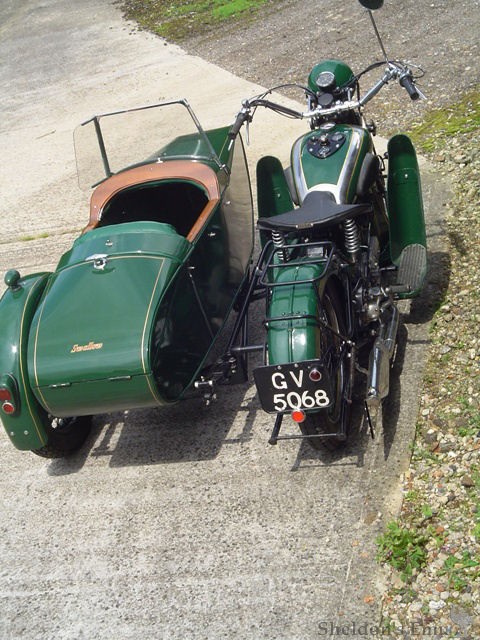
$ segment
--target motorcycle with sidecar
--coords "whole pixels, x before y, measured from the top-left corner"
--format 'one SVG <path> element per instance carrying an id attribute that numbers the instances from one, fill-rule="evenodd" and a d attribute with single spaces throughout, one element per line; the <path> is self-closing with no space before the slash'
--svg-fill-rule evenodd
<path id="1" fill-rule="evenodd" d="M 314 448 L 333 448 L 346 441 L 356 372 L 366 376 L 366 419 L 389 393 L 389 373 L 399 327 L 398 299 L 415 297 L 421 291 L 427 268 L 425 227 L 418 165 L 414 148 L 406 135 L 396 135 L 388 141 L 388 169 L 373 145 L 374 125 L 365 121 L 363 107 L 389 82 L 397 79 L 413 99 L 421 97 L 410 65 L 389 60 L 380 41 L 385 59 L 366 68 L 366 73 L 383 66 L 383 76 L 362 96 L 359 87 L 360 76 L 339 60 L 324 60 L 314 67 L 302 92 L 308 101 L 305 113 L 270 101 L 268 92 L 245 101 L 233 126 L 204 131 L 186 99 L 95 116 L 76 129 L 75 144 L 79 177 L 92 188 L 89 223 L 52 272 L 22 276 L 13 268 L 4 276 L 7 289 L 0 302 L 0 417 L 14 446 L 49 458 L 69 455 L 87 439 L 93 414 L 175 403 L 196 390 L 209 403 L 219 384 L 248 379 L 248 355 L 258 351 L 264 362 L 252 371 L 262 409 L 276 416 L 270 443 L 289 437 L 305 437 Z M 308 120 L 311 129 L 292 144 L 290 167 L 284 168 L 275 156 L 262 157 L 257 166 L 259 257 L 253 262 L 253 206 L 248 172 L 240 128 L 253 120 L 257 108 L 267 108 L 285 116 Z M 249 344 L 249 306 L 261 297 L 265 305 L 265 339 L 259 344 Z M 291 415 L 300 433 L 279 435 L 284 415 Z M 381 7 L 382 0 L 362 0 L 378 34 L 371 10 Z M 221 356 L 211 357 L 226 329 L 230 332 Z M 359 354 L 368 352 L 368 366 L 364 367 Z M 135 132 L 135 145 L 125 131 Z"/>

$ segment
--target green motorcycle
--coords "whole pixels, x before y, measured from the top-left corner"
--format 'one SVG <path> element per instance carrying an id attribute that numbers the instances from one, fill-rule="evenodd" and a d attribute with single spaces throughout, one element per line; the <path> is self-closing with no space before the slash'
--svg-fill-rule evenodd
<path id="1" fill-rule="evenodd" d="M 312 69 L 306 87 L 299 87 L 308 100 L 308 111 L 301 113 L 268 100 L 268 92 L 245 101 L 229 134 L 233 140 L 244 123 L 250 123 L 258 107 L 270 109 L 288 117 L 308 119 L 311 130 L 293 143 L 289 167 L 284 168 L 276 157 L 262 157 L 257 166 L 259 227 L 263 248 L 250 285 L 250 294 L 263 290 L 266 298 L 264 365 L 253 372 L 262 409 L 277 416 L 270 443 L 282 438 L 303 437 L 315 448 L 334 448 L 346 441 L 356 373 L 366 374 L 365 413 L 372 431 L 372 415 L 389 392 L 389 375 L 400 321 L 396 300 L 415 297 L 422 289 L 427 269 L 426 235 L 419 172 L 415 150 L 407 135 L 396 135 L 389 140 L 386 156 L 377 155 L 373 142 L 375 124 L 364 121 L 363 108 L 388 82 L 396 79 L 414 101 L 422 96 L 409 65 L 388 60 L 371 12 L 382 5 L 382 0 L 359 0 L 368 10 L 385 58 L 356 76 L 347 64 L 337 60 L 323 60 Z M 359 78 L 378 67 L 383 67 L 383 76 L 364 94 L 360 95 Z M 301 436 L 279 436 L 283 415 L 290 414 L 300 427 Z M 385 182 L 385 161 L 388 157 L 388 170 Z"/>

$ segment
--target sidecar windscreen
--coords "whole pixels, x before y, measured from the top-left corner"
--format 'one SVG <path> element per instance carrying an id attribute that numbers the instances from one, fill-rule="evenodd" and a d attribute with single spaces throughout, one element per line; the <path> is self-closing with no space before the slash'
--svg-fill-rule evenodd
<path id="1" fill-rule="evenodd" d="M 78 126 L 73 133 L 79 185 L 83 189 L 92 188 L 107 178 L 127 168 L 154 162 L 176 159 L 192 159 L 211 162 L 220 167 L 221 163 L 207 135 L 186 100 L 181 100 L 98 115 Z"/>

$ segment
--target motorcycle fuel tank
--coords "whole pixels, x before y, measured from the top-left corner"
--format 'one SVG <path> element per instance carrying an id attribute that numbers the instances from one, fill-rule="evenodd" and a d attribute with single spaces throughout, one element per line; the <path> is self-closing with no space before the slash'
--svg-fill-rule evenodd
<path id="1" fill-rule="evenodd" d="M 368 132 L 358 126 L 330 123 L 326 123 L 313 131 L 299 138 L 293 145 L 291 155 L 291 163 L 294 186 L 298 200 L 301 203 L 309 191 L 314 189 L 332 192 L 338 203 L 348 203 L 352 201 L 356 193 L 358 179 L 363 161 L 367 153 L 372 150 L 371 138 Z"/>
<path id="2" fill-rule="evenodd" d="M 86 415 L 114 410 L 164 404 L 155 386 L 151 362 L 152 354 L 152 325 L 159 302 L 189 249 L 189 243 L 167 224 L 151 222 L 138 222 L 98 228 L 80 237 L 69 252 L 63 256 L 55 273 L 51 276 L 31 325 L 28 352 L 28 367 L 31 387 L 39 402 L 52 416 Z"/>

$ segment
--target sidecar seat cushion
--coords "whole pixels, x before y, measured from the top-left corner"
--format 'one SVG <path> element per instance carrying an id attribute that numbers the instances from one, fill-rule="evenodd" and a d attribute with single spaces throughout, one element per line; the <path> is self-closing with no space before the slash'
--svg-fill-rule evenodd
<path id="1" fill-rule="evenodd" d="M 367 213 L 371 212 L 371 205 L 367 203 L 363 204 L 338 204 L 331 192 L 311 191 L 306 196 L 301 206 L 296 209 L 268 218 L 259 218 L 257 224 L 258 228 L 264 230 L 278 230 L 288 232 L 297 230 L 319 228 Z"/>

